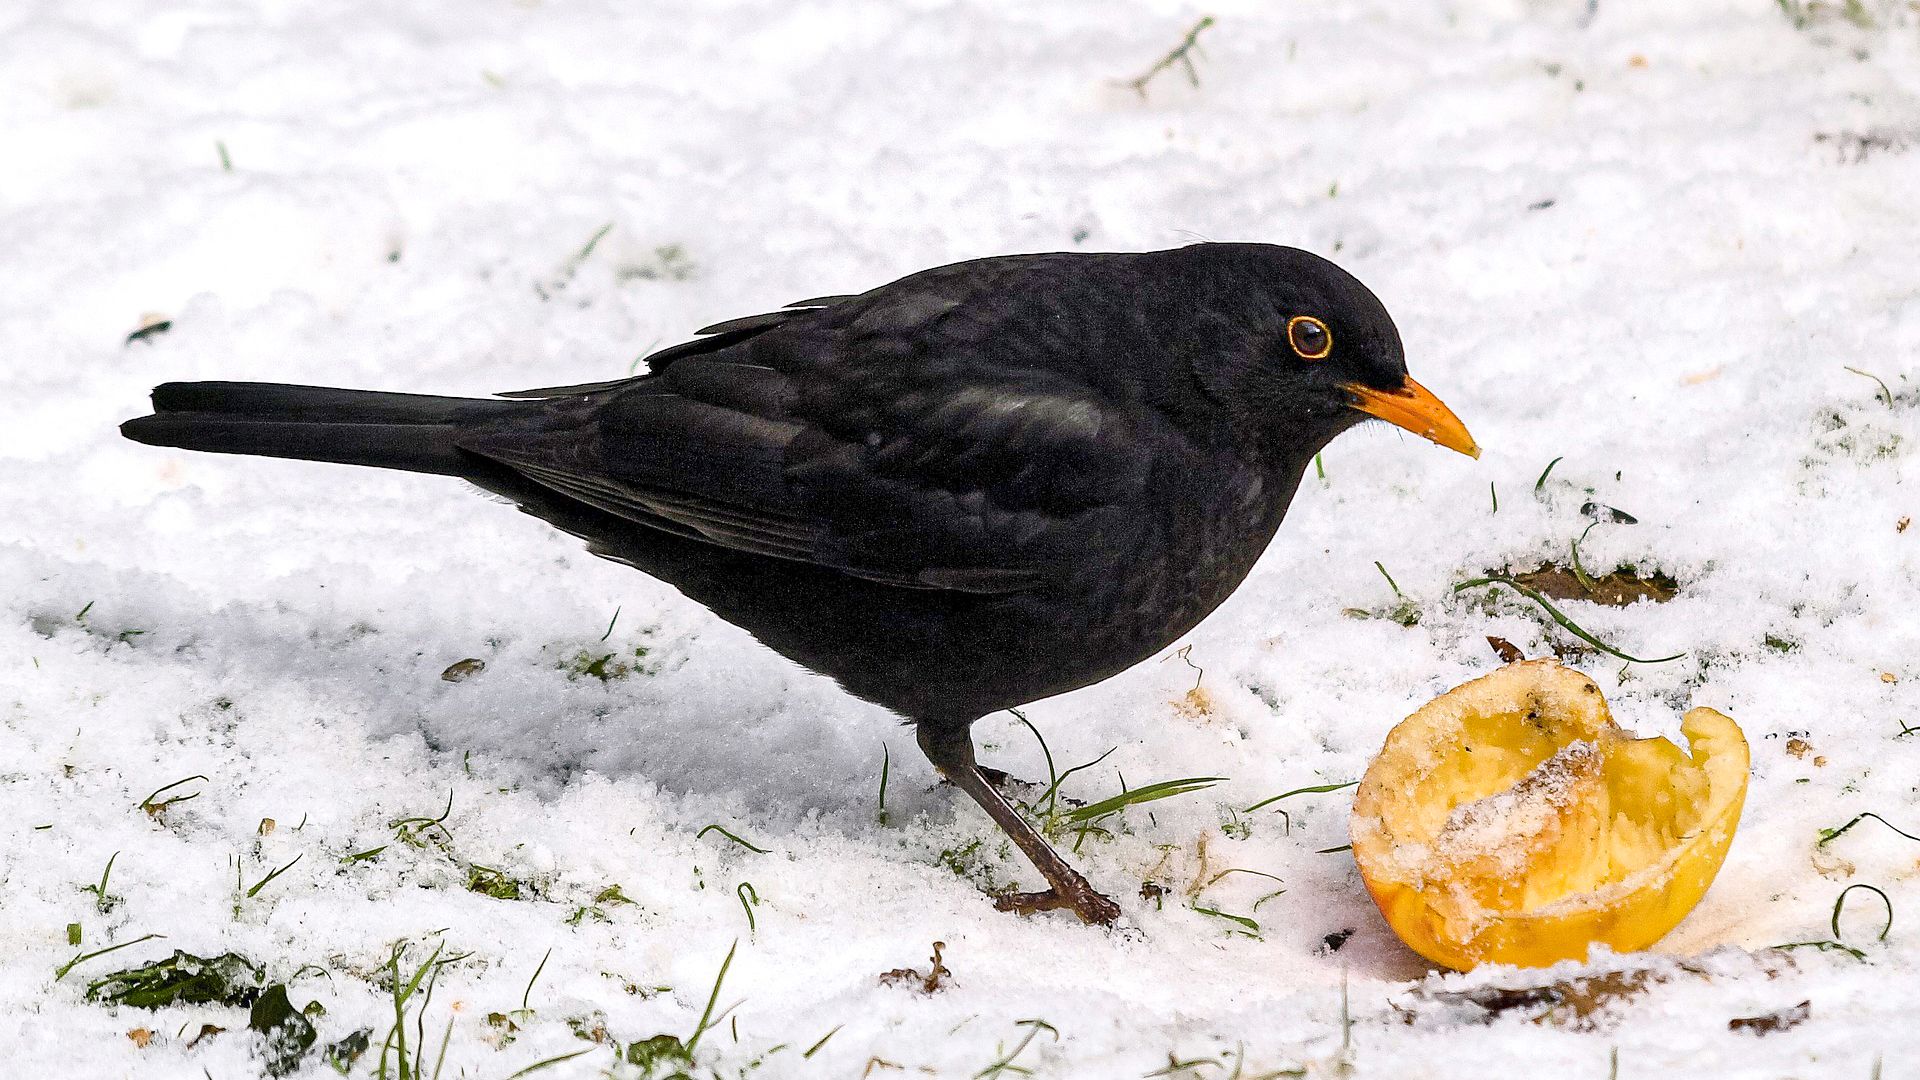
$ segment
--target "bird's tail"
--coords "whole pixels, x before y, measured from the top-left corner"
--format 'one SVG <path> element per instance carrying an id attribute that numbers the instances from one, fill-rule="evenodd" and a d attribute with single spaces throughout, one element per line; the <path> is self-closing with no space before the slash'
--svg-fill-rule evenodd
<path id="1" fill-rule="evenodd" d="M 266 383 L 194 382 L 162 384 L 152 392 L 153 414 L 127 421 L 120 427 L 124 436 L 145 444 L 205 451 L 343 463 L 460 476 L 473 471 L 476 459 L 459 449 L 454 438 L 466 424 L 528 407 L 526 403 Z"/>

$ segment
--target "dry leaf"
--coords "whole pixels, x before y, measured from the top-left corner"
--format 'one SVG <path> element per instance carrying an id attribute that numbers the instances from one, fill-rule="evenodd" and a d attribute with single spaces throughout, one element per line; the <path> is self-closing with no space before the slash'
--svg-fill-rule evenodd
<path id="1" fill-rule="evenodd" d="M 1729 1030 L 1749 1032 L 1758 1035 L 1763 1035 L 1788 1030 L 1806 1021 L 1810 1016 L 1810 1000 L 1804 1000 L 1798 1005 L 1760 1016 L 1735 1018 L 1728 1021 Z"/>
<path id="2" fill-rule="evenodd" d="M 953 974 L 941 961 L 945 942 L 935 941 L 932 945 L 932 955 L 930 959 L 930 970 L 924 975 L 912 968 L 899 968 L 884 973 L 879 977 L 882 985 L 914 985 L 921 993 L 932 994 L 943 988 L 946 980 Z"/>
<path id="3" fill-rule="evenodd" d="M 1519 648 L 1504 638 L 1488 635 L 1486 641 L 1500 660 L 1504 663 L 1514 663 L 1524 659 L 1525 655 Z"/>

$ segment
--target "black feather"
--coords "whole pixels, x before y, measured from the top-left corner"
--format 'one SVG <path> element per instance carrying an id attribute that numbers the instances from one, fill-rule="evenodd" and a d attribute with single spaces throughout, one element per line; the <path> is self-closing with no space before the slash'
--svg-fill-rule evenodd
<path id="1" fill-rule="evenodd" d="M 264 383 L 201 382 L 163 384 L 152 392 L 155 414 L 127 421 L 120 428 L 125 437 L 145 444 L 220 453 L 257 455 L 463 476 L 473 472 L 477 460 L 454 445 L 459 424 L 517 408 L 510 403 L 474 399 Z"/>

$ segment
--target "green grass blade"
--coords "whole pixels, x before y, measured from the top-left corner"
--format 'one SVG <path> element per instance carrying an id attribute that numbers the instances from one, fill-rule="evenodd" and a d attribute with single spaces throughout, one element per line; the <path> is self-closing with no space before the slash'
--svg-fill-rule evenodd
<path id="1" fill-rule="evenodd" d="M 1207 788 L 1225 780 L 1225 777 L 1201 777 L 1165 781 L 1130 790 L 1104 800 L 1070 811 L 1065 819 L 1073 823 L 1087 823 L 1117 812 L 1130 806 L 1172 797 Z"/>
<path id="2" fill-rule="evenodd" d="M 746 840 L 722 826 L 717 824 L 710 824 L 699 831 L 696 835 L 696 841 L 710 831 L 719 833 L 736 844 L 756 853 L 767 854 L 769 849 L 760 847 Z"/>
<path id="3" fill-rule="evenodd" d="M 1834 939 L 1838 940 L 1841 935 L 1839 922 L 1848 894 L 1857 889 L 1865 889 L 1879 896 L 1886 908 L 1886 922 L 1876 939 L 1883 941 L 1887 938 L 1894 920 L 1893 906 L 1887 894 L 1876 886 L 1863 883 L 1856 883 L 1847 886 L 1836 899 L 1831 918 L 1831 927 Z"/>
<path id="4" fill-rule="evenodd" d="M 1258 922 L 1250 917 L 1232 914 L 1200 905 L 1195 903 L 1191 909 L 1202 914 L 1229 921 L 1239 925 L 1254 936 L 1259 938 L 1261 931 Z"/>
<path id="5" fill-rule="evenodd" d="M 268 884 L 283 873 L 290 869 L 304 857 L 304 853 L 301 853 L 288 863 L 272 871 L 245 892 L 245 896 L 252 899 Z"/>
<path id="6" fill-rule="evenodd" d="M 584 1049 L 546 1059 L 528 1066 L 510 1075 L 506 1080 L 518 1080 L 535 1072 L 592 1052 L 598 1047 L 590 1047 Z"/>
<path id="7" fill-rule="evenodd" d="M 803 1053 L 803 1059 L 810 1059 L 845 1025 L 843 1024 L 834 1027 Z"/>
<path id="8" fill-rule="evenodd" d="M 711 1025 L 714 1009 L 728 970 L 737 949 L 737 938 L 731 945 L 715 979 L 709 998 L 702 1015 L 694 1031 L 684 1045 L 689 1055 L 694 1051 L 704 1033 Z"/>
<path id="9" fill-rule="evenodd" d="M 1099 764 L 1118 749 L 1117 745 L 1090 761 L 1070 768 L 1058 775 L 1042 794 L 1035 804 L 1045 803 L 1049 814 L 1057 807 L 1058 792 L 1065 781 L 1075 773 L 1091 768 Z"/>
<path id="10" fill-rule="evenodd" d="M 1543 492 L 1544 485 L 1555 467 L 1564 457 L 1563 456 L 1552 459 L 1547 465 L 1537 480 L 1533 490 L 1537 497 Z"/>
<path id="11" fill-rule="evenodd" d="M 1820 838 L 1816 846 L 1823 847 L 1864 820 L 1870 818 L 1878 821 L 1894 832 L 1910 840 L 1920 841 L 1920 837 L 1896 827 L 1875 812 L 1863 812 L 1839 827 L 1831 830 L 1823 829 L 1820 833 Z"/>
<path id="12" fill-rule="evenodd" d="M 551 955 L 552 950 L 551 946 L 546 952 L 530 979 L 524 992 L 521 1006 L 522 1010 L 527 1009 L 531 991 Z"/>
<path id="13" fill-rule="evenodd" d="M 1632 663 L 1647 664 L 1670 662 L 1685 657 L 1685 652 L 1659 658 L 1647 659 L 1634 657 L 1608 645 L 1574 622 L 1541 593 L 1504 575 L 1492 575 L 1459 583 L 1452 590 L 1456 593 L 1482 585 L 1501 584 L 1513 589 L 1540 606 L 1555 623 L 1601 652 Z"/>
<path id="14" fill-rule="evenodd" d="M 62 978 L 75 967 L 91 959 L 150 940 L 165 938 L 160 934 L 148 934 L 139 938 L 76 956 L 55 971 L 55 980 Z"/>
<path id="15" fill-rule="evenodd" d="M 1057 772 L 1054 759 L 1047 743 L 1036 726 L 1018 709 L 1010 709 L 1008 711 L 1033 734 L 1040 746 L 1046 761 L 1049 778 L 1049 790 L 1056 788 L 1060 778 Z"/>
<path id="16" fill-rule="evenodd" d="M 1351 781 L 1301 787 L 1262 800 L 1246 808 L 1242 813 L 1250 813 L 1269 805 L 1296 795 L 1306 794 L 1327 793 L 1357 786 L 1359 781 Z"/>

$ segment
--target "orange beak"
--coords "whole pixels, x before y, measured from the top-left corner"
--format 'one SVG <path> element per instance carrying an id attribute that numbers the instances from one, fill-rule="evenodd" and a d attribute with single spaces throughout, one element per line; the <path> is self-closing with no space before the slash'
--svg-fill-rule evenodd
<path id="1" fill-rule="evenodd" d="M 1444 447 L 1477 459 L 1482 451 L 1458 417 L 1438 398 L 1409 376 L 1398 390 L 1383 391 L 1353 383 L 1343 384 L 1342 388 L 1355 397 L 1353 408 L 1411 432 Z"/>

